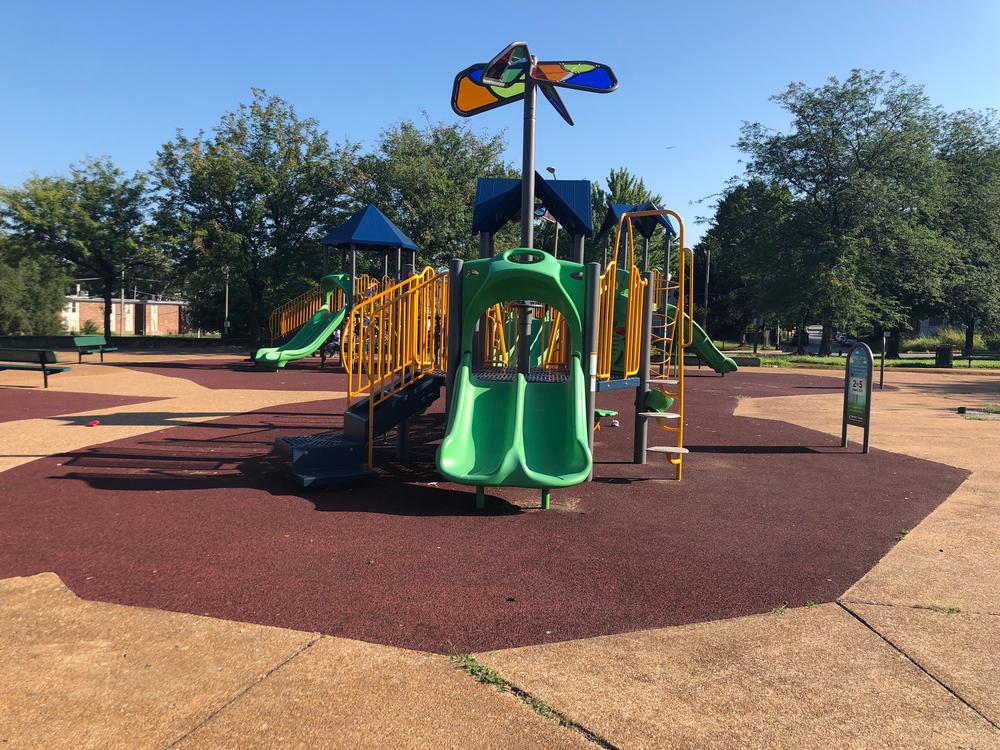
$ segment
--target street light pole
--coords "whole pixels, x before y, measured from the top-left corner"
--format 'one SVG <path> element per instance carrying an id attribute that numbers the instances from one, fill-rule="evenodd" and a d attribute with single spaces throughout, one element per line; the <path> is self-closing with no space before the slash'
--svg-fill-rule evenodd
<path id="1" fill-rule="evenodd" d="M 560 227 L 558 220 L 555 221 L 555 236 L 553 250 L 553 256 L 558 258 L 558 247 Z M 552 176 L 554 181 L 556 178 L 556 169 L 549 165 L 546 169 Z"/>

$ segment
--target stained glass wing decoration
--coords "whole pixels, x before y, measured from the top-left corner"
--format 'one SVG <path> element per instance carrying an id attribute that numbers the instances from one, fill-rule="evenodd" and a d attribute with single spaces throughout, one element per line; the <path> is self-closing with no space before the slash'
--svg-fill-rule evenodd
<path id="1" fill-rule="evenodd" d="M 502 88 L 510 86 L 523 79 L 523 72 L 530 66 L 530 55 L 526 42 L 515 42 L 510 44 L 485 66 L 482 77 L 482 82 L 487 85 L 497 86 Z"/>
<path id="2" fill-rule="evenodd" d="M 598 93 L 610 93 L 618 87 L 618 80 L 609 66 L 588 61 L 547 61 L 537 63 L 531 68 L 530 75 L 533 80 L 543 84 Z"/>
<path id="3" fill-rule="evenodd" d="M 504 86 L 489 85 L 483 82 L 483 72 L 487 66 L 480 63 L 464 70 L 455 77 L 451 103 L 454 111 L 460 116 L 469 117 L 523 99 L 525 90 L 524 71 L 519 71 L 520 79 L 512 81 Z"/>
<path id="4" fill-rule="evenodd" d="M 573 119 L 554 86 L 547 83 L 539 83 L 538 86 L 547 100 L 557 112 L 570 126 L 574 125 Z"/>
<path id="5" fill-rule="evenodd" d="M 524 99 L 527 75 L 538 85 L 546 99 L 568 124 L 573 125 L 573 121 L 556 88 L 560 87 L 599 93 L 610 93 L 618 87 L 618 80 L 609 66 L 588 61 L 531 62 L 531 55 L 525 42 L 511 43 L 488 63 L 474 65 L 460 72 L 455 78 L 452 96 L 452 108 L 459 115 L 467 117 Z"/>

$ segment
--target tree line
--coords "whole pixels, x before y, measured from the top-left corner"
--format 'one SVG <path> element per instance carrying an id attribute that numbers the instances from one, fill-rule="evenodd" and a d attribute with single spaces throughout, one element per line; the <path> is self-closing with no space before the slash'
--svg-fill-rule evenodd
<path id="1" fill-rule="evenodd" d="M 947 112 L 932 103 L 922 88 L 893 73 L 856 70 L 843 80 L 832 78 L 815 89 L 796 82 L 772 99 L 789 115 L 790 127 L 776 132 L 759 122 L 744 123 L 737 146 L 745 156 L 746 175 L 733 181 L 715 202 L 711 225 L 697 247 L 699 262 L 711 261 L 710 323 L 716 333 L 742 334 L 754 327 L 823 325 L 820 354 L 829 353 L 834 330 L 890 336 L 890 355 L 916 320 L 939 315 L 964 328 L 970 351 L 976 330 L 1000 328 L 1000 123 L 994 111 Z"/>

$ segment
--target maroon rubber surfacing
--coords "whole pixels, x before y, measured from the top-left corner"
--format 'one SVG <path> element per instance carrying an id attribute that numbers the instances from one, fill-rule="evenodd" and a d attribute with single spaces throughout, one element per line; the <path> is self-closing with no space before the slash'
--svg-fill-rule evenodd
<path id="1" fill-rule="evenodd" d="M 222 358 L 140 363 L 122 363 L 115 366 L 165 376 L 181 378 L 211 389 L 287 390 L 296 391 L 346 391 L 346 382 L 342 374 L 332 366 L 321 370 L 319 357 L 308 357 L 301 360 L 289 363 L 286 367 L 275 371 L 262 370 L 246 359 Z"/>
<path id="2" fill-rule="evenodd" d="M 553 492 L 553 510 L 539 512 L 537 490 L 489 489 L 487 511 L 474 511 L 472 488 L 438 483 L 432 462 L 442 427 L 441 405 L 418 421 L 409 463 L 398 464 L 389 445 L 376 451 L 385 478 L 347 488 L 302 492 L 291 481 L 286 457 L 271 452 L 276 435 L 318 432 L 339 424 L 344 400 L 287 405 L 197 425 L 177 427 L 33 463 L 0 474 L 3 520 L 0 577 L 55 571 L 81 597 L 281 626 L 443 653 L 488 650 L 737 616 L 835 599 L 885 555 L 901 530 L 912 528 L 962 483 L 966 471 L 880 450 L 861 456 L 855 443 L 845 452 L 831 436 L 779 422 L 733 417 L 738 397 L 839 392 L 838 378 L 739 372 L 726 377 L 691 375 L 688 380 L 688 448 L 682 483 L 662 479 L 673 472 L 658 455 L 648 467 L 630 464 L 634 390 L 599 395 L 599 406 L 620 410 L 620 427 L 605 426 L 597 435 L 595 482 Z M 658 431 L 650 428 L 650 443 L 665 443 Z"/>
<path id="3" fill-rule="evenodd" d="M 91 410 L 97 410 L 139 403 L 161 400 L 155 397 L 135 397 L 47 390 L 34 390 L 10 387 L 0 387 L 0 423 L 18 420 L 42 418 Z"/>

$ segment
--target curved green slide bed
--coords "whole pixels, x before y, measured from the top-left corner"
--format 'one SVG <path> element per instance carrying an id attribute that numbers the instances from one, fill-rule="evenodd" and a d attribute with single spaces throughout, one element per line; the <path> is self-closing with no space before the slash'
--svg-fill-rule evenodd
<path id="1" fill-rule="evenodd" d="M 261 369 L 274 370 L 284 368 L 288 362 L 310 356 L 318 350 L 342 324 L 351 307 L 350 283 L 347 274 L 331 274 L 321 279 L 321 285 L 324 295 L 324 303 L 308 322 L 303 325 L 289 341 L 280 346 L 262 348 L 257 351 L 254 358 L 256 366 Z M 330 308 L 333 291 L 338 287 L 344 290 L 347 302 L 343 308 L 332 312 Z"/>
<path id="2" fill-rule="evenodd" d="M 738 365 L 733 359 L 723 354 L 714 344 L 711 338 L 707 333 L 697 322 L 693 322 L 693 336 L 692 345 L 704 362 L 720 375 L 738 371 Z M 667 306 L 671 315 L 675 315 L 675 306 L 668 304 Z M 685 326 L 689 316 L 685 315 Z"/>
<path id="3" fill-rule="evenodd" d="M 494 257 L 465 263 L 463 274 L 462 354 L 451 400 L 447 432 L 437 452 L 437 466 L 442 475 L 450 481 L 479 486 L 514 486 L 546 489 L 571 486 L 586 480 L 591 469 L 586 402 L 586 378 L 580 359 L 584 290 L 583 265 L 558 260 L 539 250 L 513 249 Z M 564 316 L 570 331 L 572 353 L 565 380 L 527 377 L 521 373 L 505 373 L 505 379 L 480 379 L 472 368 L 472 344 L 476 320 L 496 302 L 520 299 L 540 301 L 557 308 Z M 515 262 L 518 256 L 538 259 L 532 263 Z"/>

